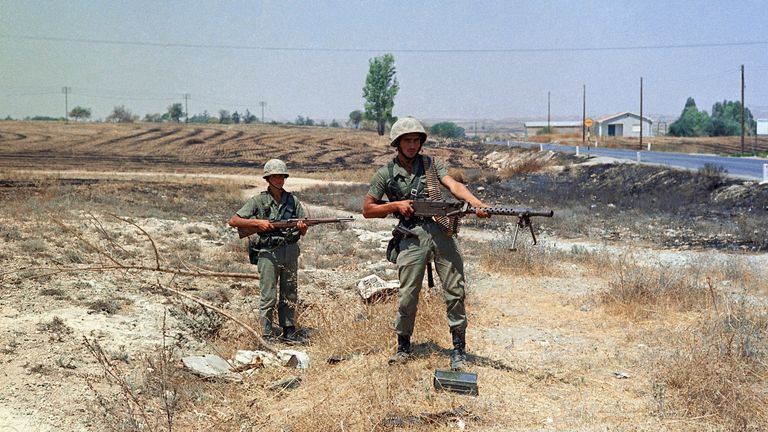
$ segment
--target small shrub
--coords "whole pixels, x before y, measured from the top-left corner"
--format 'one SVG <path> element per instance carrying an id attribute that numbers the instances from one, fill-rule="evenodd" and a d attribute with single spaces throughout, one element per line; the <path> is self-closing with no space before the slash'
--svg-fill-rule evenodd
<path id="1" fill-rule="evenodd" d="M 59 300 L 68 298 L 68 296 L 64 290 L 57 288 L 44 288 L 37 292 L 41 296 L 48 296 L 53 297 Z"/>
<path id="2" fill-rule="evenodd" d="M 675 310 L 690 310 L 698 306 L 706 305 L 709 299 L 707 291 L 701 287 L 698 280 L 699 269 L 691 267 L 687 269 L 660 267 L 652 268 L 633 263 L 634 258 L 626 256 L 614 263 L 610 273 L 614 276 L 608 283 L 609 289 L 600 295 L 602 303 L 633 318 L 645 318 L 652 312 L 651 307 L 668 307 Z"/>
<path id="3" fill-rule="evenodd" d="M 48 248 L 47 244 L 41 239 L 35 238 L 31 239 L 25 240 L 19 243 L 20 248 L 28 253 L 38 253 L 45 252 Z"/>
<path id="4" fill-rule="evenodd" d="M 180 322 L 181 326 L 194 336 L 200 339 L 211 339 L 217 336 L 222 329 L 225 321 L 223 317 L 219 314 L 195 303 L 189 302 L 179 301 L 175 306 L 169 309 L 169 314 Z"/>
<path id="5" fill-rule="evenodd" d="M 60 317 L 54 316 L 50 322 L 42 322 L 37 324 L 37 329 L 42 332 L 49 333 L 51 341 L 60 342 L 64 342 L 64 337 L 73 333 L 73 330 L 68 326 L 65 323 Z"/>
<path id="6" fill-rule="evenodd" d="M 705 165 L 697 171 L 698 179 L 707 190 L 711 191 L 724 184 L 728 171 L 724 166 L 710 163 L 705 163 Z"/>
<path id="7" fill-rule="evenodd" d="M 14 227 L 0 227 L 0 236 L 6 241 L 17 241 L 23 238 L 20 231 Z"/>
<path id="8" fill-rule="evenodd" d="M 91 310 L 95 312 L 104 312 L 110 315 L 117 313 L 122 307 L 121 303 L 115 299 L 101 299 L 87 303 L 87 307 Z"/>
<path id="9" fill-rule="evenodd" d="M 721 425 L 724 430 L 743 431 L 759 431 L 768 429 L 768 396 L 765 392 L 764 383 L 758 384 L 754 378 L 764 376 L 768 370 L 765 360 L 768 352 L 765 335 L 768 328 L 768 320 L 765 312 L 737 305 L 720 303 L 720 309 L 728 312 L 706 314 L 692 326 L 675 334 L 674 349 L 661 358 L 656 368 L 659 387 L 669 393 L 669 397 L 659 401 L 659 415 L 687 418 L 710 418 L 713 423 Z"/>
<path id="10" fill-rule="evenodd" d="M 542 171 L 547 166 L 547 162 L 533 158 L 528 158 L 515 165 L 506 167 L 500 170 L 500 177 L 503 179 L 508 179 L 515 176 L 538 172 Z"/>
<path id="11" fill-rule="evenodd" d="M 64 253 L 63 261 L 69 263 L 73 264 L 77 264 L 84 263 L 85 259 L 80 254 L 77 250 L 69 249 Z"/>
<path id="12" fill-rule="evenodd" d="M 126 349 L 125 345 L 119 345 L 118 350 L 110 353 L 111 360 L 118 361 L 128 364 L 130 360 L 130 357 Z"/>
<path id="13" fill-rule="evenodd" d="M 480 264 L 488 270 L 509 274 L 520 275 L 554 276 L 560 273 L 559 267 L 551 265 L 559 258 L 556 250 L 538 245 L 529 245 L 530 240 L 519 235 L 513 250 L 512 243 L 512 236 L 499 240 L 495 240 L 483 248 L 487 251 L 480 256 Z"/>

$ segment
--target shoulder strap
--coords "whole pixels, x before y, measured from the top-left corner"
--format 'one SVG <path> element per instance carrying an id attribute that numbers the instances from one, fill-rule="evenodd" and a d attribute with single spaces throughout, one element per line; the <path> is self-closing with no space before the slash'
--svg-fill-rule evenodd
<path id="1" fill-rule="evenodd" d="M 286 212 L 290 211 L 291 215 L 293 215 L 293 211 L 295 208 L 295 200 L 293 196 L 290 192 L 285 191 L 283 192 L 287 194 L 285 207 L 284 205 L 278 214 L 277 220 L 282 220 Z"/>

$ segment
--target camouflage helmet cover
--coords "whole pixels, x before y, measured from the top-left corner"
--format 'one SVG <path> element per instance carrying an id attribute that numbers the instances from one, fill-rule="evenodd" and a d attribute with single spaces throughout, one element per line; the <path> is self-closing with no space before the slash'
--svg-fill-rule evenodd
<path id="1" fill-rule="evenodd" d="M 390 133 L 390 140 L 391 138 L 390 146 L 397 147 L 399 139 L 402 136 L 409 133 L 417 133 L 421 135 L 421 143 L 423 144 L 427 138 L 427 134 L 421 123 L 417 120 L 411 117 L 406 117 L 397 120 L 392 126 Z"/>
<path id="2" fill-rule="evenodd" d="M 282 160 L 276 159 L 271 159 L 265 164 L 264 169 L 264 173 L 263 178 L 266 178 L 271 175 L 285 175 L 287 178 L 289 175 L 287 165 Z"/>

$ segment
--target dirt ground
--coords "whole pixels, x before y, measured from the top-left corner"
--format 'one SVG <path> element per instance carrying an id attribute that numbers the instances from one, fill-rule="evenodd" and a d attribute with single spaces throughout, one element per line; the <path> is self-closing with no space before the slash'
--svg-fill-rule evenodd
<path id="1" fill-rule="evenodd" d="M 105 137 L 97 148 L 123 144 L 102 164 L 75 163 L 80 170 L 51 171 L 74 162 L 64 156 L 74 138 L 65 145 L 53 139 L 57 131 L 38 130 L 39 149 L 3 151 L 0 263 L 0 364 L 0 431 L 168 430 L 161 406 L 149 406 L 152 427 L 135 427 L 119 409 L 120 389 L 104 377 L 107 371 L 87 346 L 96 342 L 124 375 L 122 380 L 144 398 L 154 388 L 147 383 L 159 367 L 154 355 L 173 344 L 173 372 L 180 396 L 173 430 L 451 430 L 710 431 L 730 429 L 715 417 L 674 412 L 673 393 L 660 390 L 656 367 L 670 351 L 670 333 L 684 330 L 696 320 L 694 311 L 671 312 L 655 305 L 639 320 L 614 312 L 599 300 L 615 281 L 607 268 L 545 254 L 544 271 L 499 271 L 486 263 L 488 250 L 509 240 L 509 225 L 468 225 L 459 236 L 467 267 L 468 343 L 470 370 L 477 373 L 480 393 L 477 398 L 432 390 L 433 370 L 446 367 L 450 344 L 440 292 L 424 288 L 415 336 L 416 359 L 401 368 L 385 365 L 395 345 L 391 324 L 395 302 L 392 297 L 374 305 L 365 305 L 355 291 L 358 280 L 370 274 L 396 280 L 396 267 L 384 261 L 383 250 L 394 220 L 364 220 L 355 212 L 355 225 L 344 229 L 330 225 L 314 227 L 302 242 L 300 281 L 300 323 L 313 332 L 308 346 L 298 347 L 312 358 L 312 366 L 304 372 L 265 368 L 237 383 L 205 380 L 182 369 L 180 356 L 216 353 L 227 359 L 238 349 L 257 349 L 257 343 L 231 322 L 223 322 L 215 338 L 199 336 L 183 314 L 169 313 L 190 307 L 159 287 L 174 287 L 204 298 L 254 323 L 258 281 L 250 279 L 174 276 L 139 270 L 105 271 L 111 258 L 134 265 L 195 271 L 203 268 L 252 275 L 243 243 L 224 222 L 243 200 L 261 188 L 261 178 L 229 170 L 236 162 L 205 171 L 209 154 L 189 158 L 196 174 L 181 173 L 170 148 L 157 153 L 168 159 L 136 172 L 149 151 L 133 141 Z M 578 235 L 553 223 L 540 234 L 542 250 L 594 252 L 613 257 L 639 258 L 649 266 L 682 270 L 696 263 L 754 269 L 768 269 L 765 251 L 737 254 L 703 244 L 693 247 L 670 247 L 627 232 L 623 237 Z M 384 146 L 379 156 L 355 159 L 354 165 L 314 155 L 317 171 L 355 169 L 381 162 L 392 153 Z M 487 192 L 485 199 L 503 202 L 518 190 L 542 183 L 535 175 Z M 350 215 L 350 209 L 310 200 L 313 216 Z M 330 181 L 292 176 L 285 188 L 297 191 Z M 165 136 L 188 142 L 214 132 L 163 131 Z M 277 380 L 301 376 L 301 384 L 294 390 L 270 389 Z M 715 281 L 717 288 L 735 295 L 741 292 L 733 277 Z M 468 149 L 461 167 L 481 169 L 481 156 Z M 3 126 L 1 140 L 33 134 Z M 751 301 L 766 302 L 767 291 L 749 292 Z M 163 133 L 137 126 L 136 137 Z M 56 141 L 55 151 L 39 159 L 50 141 Z M 611 167 L 578 175 L 609 175 Z M 112 153 L 88 149 L 95 159 Z M 148 237 L 153 238 L 160 258 L 157 262 Z M 345 354 L 338 365 L 327 360 L 337 354 Z M 765 374 L 754 384 L 766 391 Z M 296 149 L 276 155 L 291 160 Z M 227 143 L 214 147 L 219 159 Z M 128 217 L 134 226 L 111 216 Z"/>

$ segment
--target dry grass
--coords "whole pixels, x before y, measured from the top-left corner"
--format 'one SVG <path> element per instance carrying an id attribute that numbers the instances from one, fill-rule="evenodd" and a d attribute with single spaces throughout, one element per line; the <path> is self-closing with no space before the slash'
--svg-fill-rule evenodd
<path id="1" fill-rule="evenodd" d="M 114 430 L 179 430 L 289 430 L 293 431 L 408 430 L 457 430 L 456 415 L 444 415 L 466 407 L 469 414 L 460 416 L 471 430 L 493 430 L 563 428 L 587 430 L 654 421 L 646 411 L 625 410 L 621 396 L 653 403 L 651 386 L 625 379 L 626 392 L 594 371 L 595 365 L 606 360 L 574 340 L 584 335 L 599 340 L 607 329 L 621 334 L 627 316 L 631 322 L 678 323 L 678 329 L 652 348 L 660 363 L 638 366 L 634 377 L 654 376 L 659 415 L 665 419 L 698 421 L 709 429 L 758 430 L 765 429 L 765 313 L 747 306 L 761 297 L 729 294 L 731 299 L 745 299 L 727 306 L 722 292 L 730 287 L 765 294 L 765 274 L 733 264 L 697 263 L 676 274 L 672 269 L 647 269 L 645 274 L 627 258 L 621 268 L 606 251 L 592 252 L 576 247 L 567 252 L 525 245 L 531 239 L 522 233 L 516 253 L 508 250 L 510 240 L 482 244 L 491 251 L 469 253 L 468 266 L 480 262 L 485 269 L 516 275 L 547 276 L 553 283 L 572 276 L 563 269 L 604 276 L 612 281 L 604 309 L 614 314 L 594 327 L 582 327 L 583 322 L 606 316 L 602 310 L 578 311 L 563 294 L 544 290 L 535 293 L 541 305 L 517 291 L 536 318 L 513 312 L 505 318 L 521 328 L 555 329 L 545 322 L 554 309 L 558 329 L 573 325 L 574 334 L 563 332 L 544 349 L 534 340 L 514 340 L 531 348 L 503 353 L 519 359 L 520 366 L 511 367 L 493 360 L 472 362 L 472 370 L 482 375 L 483 396 L 476 398 L 434 392 L 430 383 L 433 369 L 446 367 L 450 342 L 441 294 L 424 289 L 414 336 L 416 358 L 402 367 L 387 367 L 386 360 L 396 347 L 392 323 L 396 306 L 394 300 L 364 305 L 352 290 L 357 277 L 371 270 L 366 264 L 356 268 L 353 263 L 381 261 L 374 244 L 362 243 L 348 226 L 325 225 L 314 227 L 302 242 L 303 279 L 300 285 L 299 328 L 310 330 L 310 345 L 298 348 L 309 353 L 313 364 L 307 372 L 279 367 L 260 369 L 240 383 L 211 382 L 188 374 L 177 363 L 182 350 L 156 347 L 148 357 L 124 347 L 101 358 L 102 370 L 115 372 L 108 378 L 91 376 L 93 387 L 98 389 L 99 426 Z M 134 189 L 116 184 L 63 185 L 59 182 L 30 190 L 68 197 L 57 202 L 58 213 L 82 229 L 102 232 L 81 213 L 67 213 L 97 207 L 104 212 L 123 209 L 153 225 L 161 251 L 190 247 L 197 263 L 214 269 L 237 268 L 254 272 L 246 263 L 245 244 L 230 232 L 198 229 L 196 224 L 222 224 L 242 203 L 239 188 L 216 185 L 209 188 L 191 181 L 170 189 L 163 183 L 139 182 Z M 204 340 L 204 348 L 228 358 L 237 348 L 255 348 L 255 342 L 228 322 L 221 327 L 200 317 L 204 314 L 191 308 L 185 312 Z M 221 288 L 222 283 L 175 282 L 253 322 L 254 284 Z M 118 222 L 103 224 L 102 245 L 114 238 L 134 260 L 148 257 L 144 239 Z M 471 353 L 480 351 L 482 332 L 499 321 L 472 303 L 478 300 L 470 290 L 467 302 L 473 318 Z M 584 403 L 588 408 L 550 427 L 540 422 L 551 410 L 562 412 Z M 54 237 L 43 252 L 86 261 L 96 258 L 89 252 L 66 256 Z M 277 381 L 300 376 L 301 384 L 294 390 L 272 388 Z M 18 230 L 20 238 L 6 243 L 13 254 L 32 231 L 29 226 Z M 163 223 L 187 217 L 192 228 L 165 229 Z M 703 282 L 712 278 L 717 300 L 717 312 L 712 305 L 712 290 Z M 162 204 L 164 190 L 174 190 L 173 203 Z M 462 250 L 483 250 L 469 240 L 463 239 Z M 35 367 L 54 377 L 70 363 L 63 362 L 55 372 Z M 616 339 L 616 351 L 635 345 Z M 609 359 L 611 366 L 626 359 L 617 354 Z M 183 322 L 173 329 L 194 334 Z M 349 189 L 349 196 L 361 197 L 366 191 Z M 37 289 L 40 295 L 55 296 L 60 292 Z M 120 289 L 134 289 L 126 276 Z M 20 351 L 11 340 L 5 350 Z M 42 209 L 46 198 L 37 197 L 37 205 Z M 615 397 L 615 404 L 606 404 L 604 399 Z M 482 306 L 497 307 L 486 299 Z M 118 194 L 109 201 L 103 194 Z M 305 199 L 315 204 L 314 194 Z M 347 203 L 357 211 L 360 204 Z"/>
<path id="2" fill-rule="evenodd" d="M 693 324 L 681 324 L 662 338 L 663 349 L 651 368 L 655 372 L 653 389 L 656 412 L 660 417 L 696 421 L 734 431 L 764 431 L 768 425 L 768 389 L 766 385 L 768 342 L 765 337 L 768 326 L 768 317 L 761 299 L 747 294 L 758 288 L 765 275 L 762 271 L 748 268 L 735 262 L 717 264 L 698 262 L 683 268 L 648 267 L 635 264 L 636 258 L 625 256 L 613 262 L 610 271 L 609 289 L 599 297 L 609 311 L 634 321 L 650 318 L 674 322 L 674 314 L 684 313 Z M 717 289 L 717 285 L 743 287 L 737 296 Z"/>
<path id="3" fill-rule="evenodd" d="M 601 294 L 601 301 L 610 309 L 619 314 L 625 315 L 633 319 L 644 318 L 670 310 L 685 311 L 704 306 L 708 303 L 709 293 L 701 283 L 701 268 L 691 267 L 682 270 L 678 268 L 658 266 L 652 267 L 637 264 L 637 258 L 627 255 L 613 262 L 608 272 L 610 276 L 608 291 Z"/>
<path id="4" fill-rule="evenodd" d="M 547 161 L 535 158 L 527 158 L 514 165 L 506 167 L 500 170 L 500 177 L 503 179 L 508 179 L 515 176 L 538 172 L 542 171 L 552 164 Z"/>
<path id="5" fill-rule="evenodd" d="M 560 252 L 554 248 L 541 245 L 532 245 L 529 232 L 521 230 L 513 250 L 512 236 L 508 234 L 501 238 L 482 245 L 477 245 L 471 248 L 484 251 L 479 258 L 480 265 L 488 271 L 512 275 L 548 276 L 559 276 L 564 273 L 558 262 L 568 258 L 567 254 Z"/>
<path id="6" fill-rule="evenodd" d="M 729 431 L 762 431 L 768 429 L 768 397 L 766 357 L 768 353 L 768 342 L 765 337 L 768 326 L 768 315 L 763 308 L 750 307 L 723 299 L 720 303 L 719 311 L 711 310 L 693 323 L 672 333 L 672 348 L 660 358 L 656 369 L 658 414 L 663 417 L 706 419 L 708 423 L 718 424 Z M 664 398 L 665 391 L 669 393 L 670 398 Z"/>

